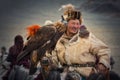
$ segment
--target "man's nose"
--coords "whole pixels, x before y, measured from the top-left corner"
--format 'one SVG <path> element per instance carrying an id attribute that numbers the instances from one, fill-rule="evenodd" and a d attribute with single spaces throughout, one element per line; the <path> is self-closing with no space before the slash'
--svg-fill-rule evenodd
<path id="1" fill-rule="evenodd" d="M 81 27 L 77 24 L 75 24 L 74 27 L 78 28 Z"/>

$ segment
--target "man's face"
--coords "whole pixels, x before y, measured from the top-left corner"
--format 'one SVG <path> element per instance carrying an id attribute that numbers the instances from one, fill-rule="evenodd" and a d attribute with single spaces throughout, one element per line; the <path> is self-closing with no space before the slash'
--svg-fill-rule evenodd
<path id="1" fill-rule="evenodd" d="M 67 34 L 72 34 L 73 35 L 77 33 L 80 28 L 80 23 L 78 19 L 74 19 L 76 20 L 72 20 L 68 21 L 67 28 Z"/>

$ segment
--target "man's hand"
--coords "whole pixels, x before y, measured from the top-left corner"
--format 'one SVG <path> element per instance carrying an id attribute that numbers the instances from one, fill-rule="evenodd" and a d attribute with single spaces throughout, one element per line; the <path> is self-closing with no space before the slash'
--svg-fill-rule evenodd
<path id="1" fill-rule="evenodd" d="M 108 71 L 108 68 L 101 63 L 100 62 L 97 66 L 97 68 L 98 72 L 103 74 L 106 75 L 107 75 Z"/>

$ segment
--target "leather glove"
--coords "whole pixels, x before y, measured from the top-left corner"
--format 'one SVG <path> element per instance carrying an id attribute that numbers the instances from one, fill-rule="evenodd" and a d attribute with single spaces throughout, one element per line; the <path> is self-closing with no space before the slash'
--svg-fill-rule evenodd
<path id="1" fill-rule="evenodd" d="M 109 70 L 104 64 L 100 63 L 97 65 L 97 68 L 98 72 L 103 74 L 106 75 L 107 75 L 107 74 Z"/>

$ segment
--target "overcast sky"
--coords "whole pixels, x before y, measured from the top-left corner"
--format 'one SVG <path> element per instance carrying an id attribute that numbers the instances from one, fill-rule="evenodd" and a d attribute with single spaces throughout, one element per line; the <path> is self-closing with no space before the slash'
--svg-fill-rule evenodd
<path id="1" fill-rule="evenodd" d="M 70 0 L 59 0 L 61 1 L 55 0 L 0 0 L 1 1 L 0 4 L 0 18 L 1 16 L 0 20 L 1 24 L 0 25 L 3 26 L 8 26 L 8 24 L 16 23 L 16 24 L 21 22 L 25 22 L 24 21 L 31 23 L 29 22 L 33 23 L 32 22 L 34 23 L 35 20 L 35 23 L 38 19 L 40 21 L 37 21 L 41 23 L 44 22 L 45 19 L 52 19 L 57 16 L 55 15 L 59 16 L 57 14 L 59 13 L 58 10 L 59 9 L 61 5 L 69 3 L 74 3 L 81 4 L 76 2 L 78 1 L 81 2 L 78 0 L 74 1 Z"/>

